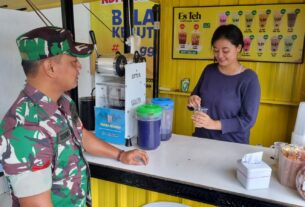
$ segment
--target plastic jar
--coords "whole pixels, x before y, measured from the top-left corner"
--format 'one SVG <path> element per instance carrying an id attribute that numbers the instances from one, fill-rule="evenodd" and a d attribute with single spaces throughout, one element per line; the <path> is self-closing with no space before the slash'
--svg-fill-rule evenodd
<path id="1" fill-rule="evenodd" d="M 156 149 L 160 144 L 161 139 L 161 135 L 160 131 L 161 129 L 161 125 L 162 109 L 160 106 L 152 104 L 146 104 L 139 106 L 136 110 L 138 126 L 138 136 L 137 143 L 141 149 L 150 150 Z"/>
<path id="2" fill-rule="evenodd" d="M 172 99 L 168 98 L 153 98 L 152 100 L 152 104 L 155 104 L 161 107 L 162 107 L 163 111 L 162 113 L 161 128 L 161 140 L 164 141 L 168 140 L 171 138 L 172 134 L 172 130 L 173 114 L 174 102 Z"/>

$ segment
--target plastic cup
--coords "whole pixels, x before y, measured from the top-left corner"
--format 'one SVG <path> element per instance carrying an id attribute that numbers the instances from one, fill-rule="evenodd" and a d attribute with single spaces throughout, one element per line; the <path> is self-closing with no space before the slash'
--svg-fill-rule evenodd
<path id="1" fill-rule="evenodd" d="M 274 149 L 273 157 L 275 161 L 276 159 L 276 162 L 279 158 L 279 154 L 281 150 L 282 147 L 288 144 L 284 142 L 274 142 L 274 144 L 269 147 L 273 149 Z"/>
<path id="2" fill-rule="evenodd" d="M 194 107 L 194 113 L 199 112 L 207 113 L 208 109 L 209 108 L 203 107 Z"/>

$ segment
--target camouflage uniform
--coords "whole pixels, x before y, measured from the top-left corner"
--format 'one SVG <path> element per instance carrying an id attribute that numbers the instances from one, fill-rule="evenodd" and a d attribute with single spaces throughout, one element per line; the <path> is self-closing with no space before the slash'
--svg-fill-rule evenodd
<path id="1" fill-rule="evenodd" d="M 13 191 L 13 197 L 17 198 L 27 197 L 51 190 L 51 199 L 54 206 L 69 207 L 82 206 L 86 206 L 86 202 L 91 205 L 89 175 L 89 168 L 83 155 L 82 136 L 82 124 L 78 116 L 75 105 L 71 98 L 65 95 L 61 96 L 56 104 L 50 98 L 38 90 L 27 84 L 0 124 L 0 160 Z M 43 27 L 31 31 L 17 38 L 17 45 L 23 61 L 37 61 L 61 54 L 66 54 L 78 57 L 88 57 L 92 52 L 93 46 L 89 44 L 77 43 L 73 41 L 72 34 L 67 30 L 55 27 Z M 14 206 L 18 206 L 18 200 L 14 198 Z"/>
<path id="2" fill-rule="evenodd" d="M 86 162 L 83 156 L 82 140 L 82 124 L 76 112 L 74 102 L 67 96 L 62 96 L 59 100 L 58 105 L 50 100 L 51 99 L 32 87 L 27 85 L 4 118 L 1 124 L 0 133 L 2 146 L 6 146 L 2 154 L 2 161 L 5 172 L 9 179 L 12 175 L 18 175 L 23 173 L 32 172 L 48 168 L 51 170 L 52 176 L 51 198 L 54 206 L 62 206 L 66 207 L 73 206 L 85 206 L 86 202 L 86 196 L 89 192 L 89 174 Z M 19 190 L 13 188 L 14 192 Z"/>

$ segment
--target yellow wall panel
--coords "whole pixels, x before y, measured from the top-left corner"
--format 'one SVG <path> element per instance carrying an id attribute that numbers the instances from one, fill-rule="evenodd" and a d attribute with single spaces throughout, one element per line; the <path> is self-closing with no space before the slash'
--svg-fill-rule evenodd
<path id="1" fill-rule="evenodd" d="M 305 99 L 305 83 L 304 85 L 305 76 L 304 72 L 305 68 L 304 64 L 271 63 L 261 62 L 242 62 L 243 65 L 253 70 L 257 73 L 261 87 L 261 102 L 257 121 L 251 132 L 250 141 L 251 144 L 262 144 L 269 147 L 274 141 L 281 140 L 290 141 L 291 133 L 293 129 L 296 117 L 298 103 Z M 171 91 L 161 91 L 160 96 L 173 98 L 175 102 L 174 124 L 173 129 L 174 133 L 180 134 L 191 135 L 193 128 L 190 117 L 191 113 L 186 110 L 187 99 L 189 94 L 179 93 L 180 83 L 181 79 L 186 78 L 190 78 L 190 91 L 193 89 L 201 74 L 204 67 L 212 62 L 207 60 L 190 60 L 172 59 L 172 12 L 174 6 L 203 6 L 241 4 L 245 5 L 256 4 L 262 4 L 261 0 L 244 0 L 194 1 L 183 0 L 177 1 L 161 0 L 161 23 L 160 72 L 160 87 Z M 304 0 L 287 1 L 271 0 L 266 0 L 263 4 L 280 3 L 305 3 Z"/>
<path id="2" fill-rule="evenodd" d="M 213 205 L 206 204 L 190 200 L 168 195 L 142 189 L 121 184 L 119 184 L 107 181 L 91 178 L 91 185 L 92 193 L 93 207 L 141 207 L 144 205 L 152 202 L 163 201 L 182 203 L 194 207 L 212 207 Z"/>
<path id="3" fill-rule="evenodd" d="M 96 179 L 91 179 L 92 198 L 94 207 L 112 207 L 117 206 L 117 201 L 121 199 L 116 199 L 116 186 L 117 184 L 109 182 L 104 181 L 100 181 Z"/>

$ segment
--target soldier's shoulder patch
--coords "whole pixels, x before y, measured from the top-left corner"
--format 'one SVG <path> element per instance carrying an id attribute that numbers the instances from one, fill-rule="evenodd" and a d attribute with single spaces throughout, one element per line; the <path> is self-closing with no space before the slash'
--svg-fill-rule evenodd
<path id="1" fill-rule="evenodd" d="M 51 162 L 49 159 L 48 161 L 42 164 L 37 164 L 32 166 L 32 171 L 34 172 L 40 170 L 45 169 L 50 166 Z"/>

